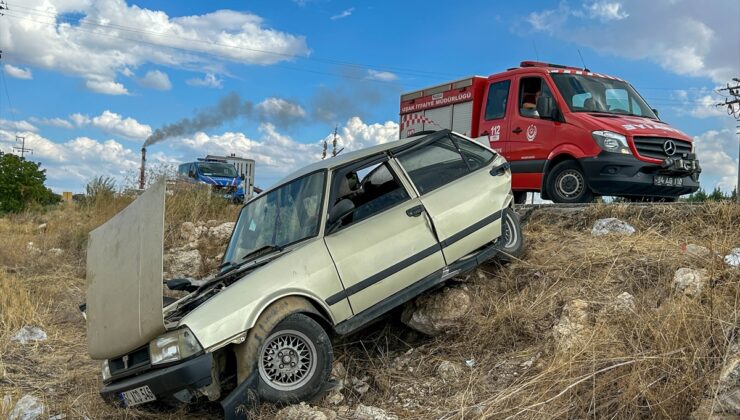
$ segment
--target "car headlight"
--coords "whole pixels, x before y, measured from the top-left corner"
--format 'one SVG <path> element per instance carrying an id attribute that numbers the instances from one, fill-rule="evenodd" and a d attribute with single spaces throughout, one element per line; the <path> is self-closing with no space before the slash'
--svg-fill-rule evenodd
<path id="1" fill-rule="evenodd" d="M 599 147 L 608 152 L 627 154 L 631 154 L 626 137 L 621 134 L 609 131 L 593 131 L 592 135 Z"/>
<path id="2" fill-rule="evenodd" d="M 102 377 L 103 381 L 107 381 L 108 380 L 112 377 L 109 366 L 108 360 L 104 360 L 102 366 Z"/>
<path id="3" fill-rule="evenodd" d="M 164 334 L 151 341 L 149 345 L 150 359 L 152 365 L 167 363 L 185 359 L 202 351 L 202 348 L 192 332 L 187 328 L 182 328 Z"/>

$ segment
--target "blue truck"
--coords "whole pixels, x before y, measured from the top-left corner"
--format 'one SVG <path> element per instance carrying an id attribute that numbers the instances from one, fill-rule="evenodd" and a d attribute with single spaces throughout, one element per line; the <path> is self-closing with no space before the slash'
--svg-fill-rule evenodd
<path id="1" fill-rule="evenodd" d="M 178 168 L 178 178 L 185 181 L 193 183 L 203 183 L 212 186 L 214 193 L 222 194 L 225 199 L 237 202 L 243 202 L 245 197 L 244 184 L 244 177 L 238 173 L 234 165 L 223 160 L 206 158 L 191 162 L 181 164 Z"/>

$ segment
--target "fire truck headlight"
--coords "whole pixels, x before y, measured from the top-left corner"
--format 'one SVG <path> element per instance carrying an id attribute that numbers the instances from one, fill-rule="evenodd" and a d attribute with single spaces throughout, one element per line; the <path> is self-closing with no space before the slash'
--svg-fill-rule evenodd
<path id="1" fill-rule="evenodd" d="M 621 134 L 609 131 L 600 131 L 602 130 L 592 132 L 592 136 L 599 147 L 608 152 L 624 154 L 631 154 L 626 137 Z"/>

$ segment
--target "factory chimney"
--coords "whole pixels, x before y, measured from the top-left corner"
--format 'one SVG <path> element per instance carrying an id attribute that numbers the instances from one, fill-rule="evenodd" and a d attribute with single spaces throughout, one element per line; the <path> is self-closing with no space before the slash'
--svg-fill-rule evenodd
<path id="1" fill-rule="evenodd" d="M 140 170 L 139 189 L 144 190 L 145 188 L 145 172 L 146 152 L 146 148 L 142 146 L 141 153 L 141 165 Z"/>

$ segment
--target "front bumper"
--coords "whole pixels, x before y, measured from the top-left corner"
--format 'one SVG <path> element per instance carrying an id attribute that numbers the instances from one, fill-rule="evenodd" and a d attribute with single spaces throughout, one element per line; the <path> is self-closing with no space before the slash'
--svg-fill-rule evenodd
<path id="1" fill-rule="evenodd" d="M 202 355 L 171 366 L 151 370 L 138 375 L 111 382 L 100 391 L 101 396 L 109 403 L 121 403 L 120 393 L 147 385 L 159 401 L 178 402 L 187 402 L 187 396 L 195 395 L 193 391 L 211 384 L 212 378 L 213 354 L 207 353 Z"/>
<path id="2" fill-rule="evenodd" d="M 688 169 L 676 169 L 676 164 L 663 167 L 659 164 L 652 164 L 641 161 L 630 155 L 602 152 L 598 156 L 579 159 L 589 186 L 594 193 L 600 195 L 625 196 L 643 196 L 674 197 L 695 192 L 699 187 L 699 174 L 701 170 L 696 160 L 691 160 L 689 165 L 685 165 Z M 662 186 L 654 185 L 654 179 L 656 175 L 679 178 L 682 180 L 681 186 Z"/>

